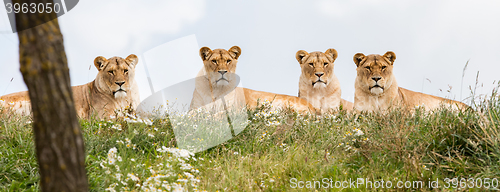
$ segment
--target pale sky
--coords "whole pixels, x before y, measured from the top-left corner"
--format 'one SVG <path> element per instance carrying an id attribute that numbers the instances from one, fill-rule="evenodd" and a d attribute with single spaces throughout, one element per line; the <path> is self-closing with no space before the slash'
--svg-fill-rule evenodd
<path id="1" fill-rule="evenodd" d="M 494 58 L 500 51 L 500 1 L 490 0 L 444 0 L 440 1 L 422 0 L 416 1 L 384 0 L 292 1 L 288 0 L 272 1 L 213 1 L 197 0 L 140 2 L 131 0 L 109 1 L 86 0 L 80 2 L 74 9 L 59 18 L 69 63 L 72 85 L 84 84 L 94 79 L 97 72 L 92 61 L 98 56 L 110 57 L 117 56 L 126 57 L 132 53 L 140 56 L 138 71 L 142 71 L 138 78 L 145 79 L 143 65 L 145 60 L 149 70 L 164 76 L 156 82 L 160 87 L 171 85 L 193 77 L 197 72 L 192 65 L 201 67 L 202 63 L 196 51 L 203 46 L 228 49 L 235 44 L 243 49 L 238 64 L 237 72 L 244 87 L 258 90 L 297 96 L 300 68 L 294 54 L 299 50 L 324 52 L 329 48 L 337 49 L 339 55 L 335 63 L 335 73 L 341 84 L 343 98 L 352 101 L 354 97 L 354 80 L 356 76 L 356 67 L 352 59 L 353 55 L 359 52 L 366 54 L 382 54 L 390 50 L 395 52 L 397 58 L 394 64 L 394 70 L 399 86 L 412 90 L 459 100 L 464 65 L 471 60 L 463 78 L 462 99 L 470 95 L 469 86 L 474 86 L 478 70 L 479 93 L 490 93 L 494 82 L 500 79 L 498 73 L 500 66 Z M 0 55 L 2 66 L 0 73 L 0 95 L 26 90 L 19 68 L 17 34 L 0 33 Z M 165 48 L 166 52 L 151 50 L 183 37 L 190 43 L 169 44 L 180 49 Z M 3 9 L 0 13 L 0 31 L 6 28 L 5 14 Z M 149 88 L 141 79 L 141 100 Z M 164 63 L 149 62 L 149 58 L 166 59 Z M 180 54 L 175 51 L 187 50 Z M 448 93 L 449 85 L 453 89 Z"/>

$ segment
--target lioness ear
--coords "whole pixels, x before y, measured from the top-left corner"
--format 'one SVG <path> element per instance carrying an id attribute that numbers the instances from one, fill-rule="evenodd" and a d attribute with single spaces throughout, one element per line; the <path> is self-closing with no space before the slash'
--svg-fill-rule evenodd
<path id="1" fill-rule="evenodd" d="M 385 58 L 389 61 L 390 61 L 390 63 L 392 66 L 394 62 L 396 58 L 396 57 L 395 53 L 391 51 L 386 52 L 383 56 Z"/>
<path id="2" fill-rule="evenodd" d="M 357 66 L 358 68 L 360 63 L 366 56 L 362 53 L 358 53 L 354 55 L 353 60 L 354 62 Z"/>
<path id="3" fill-rule="evenodd" d="M 106 58 L 102 56 L 99 56 L 95 58 L 94 62 L 95 66 L 98 70 L 99 71 L 101 71 L 105 66 L 105 64 L 107 60 Z"/>
<path id="4" fill-rule="evenodd" d="M 138 57 L 134 54 L 129 55 L 126 59 L 126 61 L 127 61 L 135 67 L 138 63 Z"/>
<path id="5" fill-rule="evenodd" d="M 334 60 L 335 61 L 338 56 L 338 52 L 335 49 L 331 48 L 332 49 L 327 49 L 329 50 L 325 51 L 325 53 L 333 64 Z"/>
<path id="6" fill-rule="evenodd" d="M 234 47 L 231 47 L 228 51 L 234 59 L 238 59 L 238 58 L 241 54 L 241 48 L 237 46 L 232 46 Z"/>
<path id="7" fill-rule="evenodd" d="M 299 50 L 296 54 L 296 58 L 300 65 L 301 64 L 303 63 L 302 59 L 307 56 L 309 55 L 309 53 L 303 50 Z"/>
<path id="8" fill-rule="evenodd" d="M 212 50 L 210 48 L 206 47 L 202 47 L 200 50 L 200 56 L 202 59 L 204 61 L 208 59 L 212 53 Z"/>

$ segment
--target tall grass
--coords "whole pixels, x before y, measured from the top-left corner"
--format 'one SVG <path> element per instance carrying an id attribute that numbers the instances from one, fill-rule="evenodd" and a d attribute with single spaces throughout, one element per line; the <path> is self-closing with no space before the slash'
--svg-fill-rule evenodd
<path id="1" fill-rule="evenodd" d="M 309 191 L 314 189 L 297 187 L 297 181 L 308 181 L 320 183 L 325 178 L 332 182 L 362 179 L 372 181 L 391 181 L 394 188 L 398 181 L 424 181 L 423 189 L 416 186 L 392 190 L 419 191 L 432 189 L 427 185 L 429 181 L 440 181 L 439 190 L 449 189 L 444 184 L 448 178 L 500 179 L 500 144 L 499 123 L 500 103 L 496 89 L 488 96 L 475 101 L 472 97 L 473 108 L 459 112 L 444 108 L 428 113 L 418 109 L 412 115 L 397 109 L 384 114 L 373 113 L 350 114 L 343 112 L 326 116 L 302 115 L 288 110 L 272 112 L 265 108 L 248 111 L 249 123 L 245 130 L 228 141 L 186 159 L 181 158 L 170 152 L 161 151 L 162 147 L 175 149 L 177 143 L 169 118 L 153 119 L 152 124 L 139 123 L 123 120 L 102 121 L 98 120 L 81 121 L 84 134 L 87 158 L 86 165 L 92 191 L 102 191 L 115 185 L 115 190 L 140 191 L 146 180 L 161 175 L 170 175 L 159 179 L 160 183 L 167 183 L 172 189 L 178 185 L 190 190 L 225 191 Z M 0 190 L 18 191 L 25 190 L 38 190 L 39 179 L 31 129 L 28 118 L 3 114 L 0 119 Z M 122 161 L 109 164 L 102 163 L 109 160 L 110 149 L 115 147 Z M 361 184 L 353 191 L 364 191 L 373 190 Z M 131 172 L 140 179 L 136 181 L 126 176 Z M 190 180 L 185 171 L 194 177 Z M 121 178 L 117 179 L 117 173 L 121 173 Z M 316 185 L 316 190 L 324 190 Z M 189 165 L 191 169 L 181 168 Z M 455 187 L 460 188 L 458 181 Z"/>

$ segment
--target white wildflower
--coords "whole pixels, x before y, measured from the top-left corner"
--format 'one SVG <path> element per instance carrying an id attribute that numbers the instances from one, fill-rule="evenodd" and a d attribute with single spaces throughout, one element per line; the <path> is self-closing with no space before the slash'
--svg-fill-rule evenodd
<path id="1" fill-rule="evenodd" d="M 139 179 L 138 177 L 133 174 L 135 173 L 130 173 L 126 175 L 131 179 L 131 180 L 136 182 L 140 180 Z"/>
<path id="2" fill-rule="evenodd" d="M 358 129 L 354 129 L 355 133 L 354 135 L 356 136 L 360 136 L 364 135 L 364 132 Z"/>
<path id="3" fill-rule="evenodd" d="M 121 181 L 121 178 L 122 174 L 118 173 L 116 174 L 115 175 L 116 179 L 119 181 Z"/>

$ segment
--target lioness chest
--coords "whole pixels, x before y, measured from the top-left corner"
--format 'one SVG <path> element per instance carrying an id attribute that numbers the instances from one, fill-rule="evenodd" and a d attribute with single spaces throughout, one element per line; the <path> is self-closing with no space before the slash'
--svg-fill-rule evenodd
<path id="1" fill-rule="evenodd" d="M 340 105 L 340 98 L 336 96 L 331 95 L 329 96 L 323 96 L 319 94 L 315 94 L 306 99 L 309 102 L 316 108 L 320 109 L 325 112 L 331 109 L 338 109 L 338 108 Z"/>
<path id="2" fill-rule="evenodd" d="M 391 105 L 396 103 L 398 98 L 385 97 L 375 96 L 371 96 L 361 99 L 356 99 L 355 104 L 355 106 L 354 106 L 356 110 L 365 111 L 370 111 L 387 110 Z"/>
<path id="3" fill-rule="evenodd" d="M 304 99 L 310 103 L 314 108 L 322 110 L 320 111 L 322 112 L 326 112 L 333 109 L 338 109 L 341 103 L 340 92 L 332 92 L 332 90 L 328 90 L 327 88 L 323 88 L 321 89 L 311 90 L 307 91 L 303 91 L 300 93 L 300 97 Z"/>

